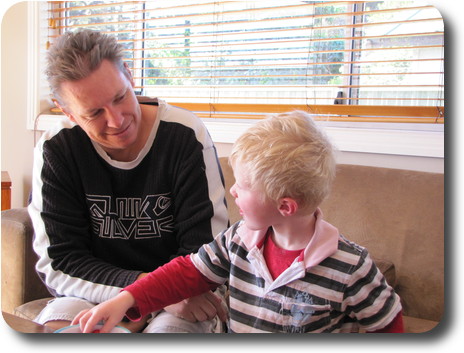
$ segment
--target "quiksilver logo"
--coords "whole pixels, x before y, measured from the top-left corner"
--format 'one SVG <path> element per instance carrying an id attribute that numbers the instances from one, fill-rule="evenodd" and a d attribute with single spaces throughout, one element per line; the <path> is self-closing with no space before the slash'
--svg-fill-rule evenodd
<path id="1" fill-rule="evenodd" d="M 91 195 L 86 195 L 87 201 L 89 207 L 93 232 L 99 236 L 105 238 L 109 238 L 130 239 L 128 238 L 141 239 L 160 237 L 163 232 L 172 232 L 174 228 L 174 219 L 172 214 L 169 210 L 172 203 L 169 193 L 165 194 L 149 195 L 144 198 L 116 198 L 114 201 L 111 196 Z"/>

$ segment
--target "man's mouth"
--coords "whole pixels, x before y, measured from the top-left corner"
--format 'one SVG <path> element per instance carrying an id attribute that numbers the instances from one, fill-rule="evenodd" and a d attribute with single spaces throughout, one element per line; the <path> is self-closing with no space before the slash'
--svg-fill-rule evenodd
<path id="1" fill-rule="evenodd" d="M 128 124 L 125 128 L 116 132 L 112 133 L 110 134 L 114 136 L 119 136 L 125 133 L 129 128 L 131 124 Z"/>

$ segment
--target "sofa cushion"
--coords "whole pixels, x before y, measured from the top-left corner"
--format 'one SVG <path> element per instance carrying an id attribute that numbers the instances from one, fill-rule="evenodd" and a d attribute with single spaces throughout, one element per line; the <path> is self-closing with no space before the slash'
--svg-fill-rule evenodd
<path id="1" fill-rule="evenodd" d="M 336 227 L 348 239 L 368 249 L 371 256 L 381 259 L 387 259 L 395 264 L 396 278 L 395 289 L 401 299 L 405 315 L 433 321 L 441 321 L 444 311 L 444 174 L 354 165 L 338 165 L 337 167 L 337 174 L 330 194 L 321 206 L 325 219 Z"/>
<path id="2" fill-rule="evenodd" d="M 423 319 L 407 316 L 403 316 L 403 320 L 405 332 L 408 333 L 425 333 L 430 331 L 436 327 L 439 323 L 438 321 L 434 321 Z"/>

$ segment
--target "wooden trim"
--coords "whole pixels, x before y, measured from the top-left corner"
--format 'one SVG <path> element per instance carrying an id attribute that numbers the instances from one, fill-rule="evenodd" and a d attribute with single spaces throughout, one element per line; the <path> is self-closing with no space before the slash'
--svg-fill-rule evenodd
<path id="1" fill-rule="evenodd" d="M 359 117 L 347 116 L 343 117 L 339 116 L 329 116 L 329 117 L 313 116 L 314 120 L 319 121 L 344 122 L 363 122 L 386 123 L 404 123 L 437 124 L 444 124 L 444 118 L 415 118 L 381 117 Z M 265 114 L 250 115 L 244 114 L 222 114 L 212 113 L 196 112 L 196 115 L 201 118 L 224 119 L 235 119 L 252 120 L 263 119 L 268 116 Z"/>
<path id="2" fill-rule="evenodd" d="M 404 123 L 433 123 L 444 124 L 445 118 L 445 111 L 443 106 L 419 106 L 353 105 L 320 105 L 276 104 L 220 104 L 198 103 L 188 103 L 178 102 L 169 104 L 186 109 L 196 113 L 200 118 L 231 119 L 261 119 L 270 114 L 275 114 L 284 113 L 296 110 L 301 110 L 313 115 L 315 120 L 324 121 L 361 122 L 381 122 Z M 53 108 L 49 110 L 53 113 L 62 113 L 58 108 Z"/>
<path id="3" fill-rule="evenodd" d="M 1 211 L 6 210 L 11 208 L 11 185 L 12 185 L 10 177 L 8 172 L 6 171 L 2 171 L 1 174 Z"/>
<path id="4" fill-rule="evenodd" d="M 274 105 L 270 104 L 218 104 L 196 103 L 173 103 L 171 104 L 195 112 L 200 118 L 229 119 L 261 119 L 270 114 L 283 113 L 289 112 L 295 110 L 301 110 L 313 115 L 314 119 L 320 121 L 360 122 L 414 123 L 444 124 L 444 107 L 423 106 L 419 107 L 411 106 L 371 106 L 349 105 L 301 105 L 279 104 Z"/>
<path id="5" fill-rule="evenodd" d="M 302 110 L 312 114 L 324 115 L 329 114 L 343 116 L 378 116 L 401 117 L 425 117 L 440 118 L 444 117 L 444 106 L 437 107 L 433 106 L 391 106 L 379 105 L 375 106 L 367 105 L 320 105 L 264 104 L 227 104 L 191 103 L 171 103 L 174 105 L 193 111 L 203 111 L 215 113 L 218 112 L 224 112 L 265 113 L 282 113 L 294 110 Z"/>
<path id="6" fill-rule="evenodd" d="M 435 107 L 437 106 L 387 106 L 379 105 L 381 106 L 361 105 L 311 105 L 310 109 L 313 114 L 326 114 L 349 115 L 365 115 L 380 116 L 413 117 L 430 117 L 439 118 L 444 117 L 444 106 Z"/>

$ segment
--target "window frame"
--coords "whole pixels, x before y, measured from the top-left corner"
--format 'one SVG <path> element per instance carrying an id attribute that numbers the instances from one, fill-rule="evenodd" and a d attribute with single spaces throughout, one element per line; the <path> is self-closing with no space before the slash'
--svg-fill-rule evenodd
<path id="1" fill-rule="evenodd" d="M 334 122 L 318 121 L 317 123 L 325 130 L 339 151 L 381 154 L 444 158 L 444 124 L 375 123 L 345 122 Z M 40 2 L 28 2 L 28 79 L 27 96 L 28 108 L 27 129 L 43 131 L 52 127 L 58 119 L 67 119 L 64 115 L 41 112 L 40 101 L 41 94 L 39 84 L 44 78 L 40 68 L 41 39 L 46 28 L 41 27 L 41 13 Z M 256 121 L 252 120 L 234 119 L 226 119 L 228 120 L 201 118 L 207 127 L 215 143 L 233 143 L 237 137 Z"/>

